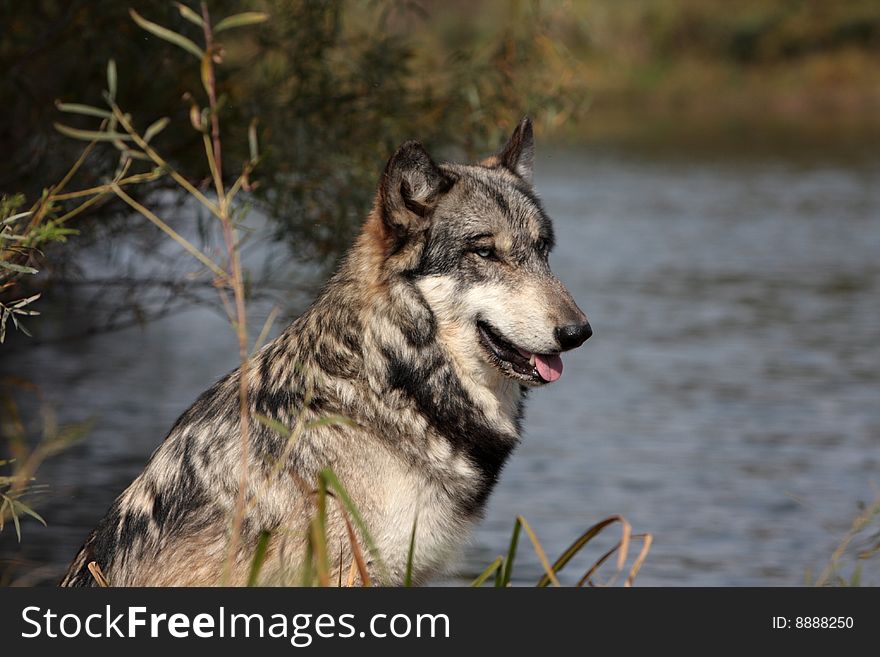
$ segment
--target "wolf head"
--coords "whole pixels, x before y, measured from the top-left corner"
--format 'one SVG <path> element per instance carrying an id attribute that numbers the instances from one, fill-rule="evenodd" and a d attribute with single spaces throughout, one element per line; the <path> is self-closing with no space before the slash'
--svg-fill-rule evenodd
<path id="1" fill-rule="evenodd" d="M 531 121 L 525 117 L 500 152 L 475 165 L 437 164 L 417 141 L 404 143 L 388 162 L 377 192 L 376 214 L 382 218 L 380 232 L 386 263 L 391 263 L 418 289 L 438 324 L 438 337 L 467 375 L 484 382 L 505 377 L 533 387 L 557 380 L 562 372 L 561 353 L 580 346 L 592 333 L 588 320 L 550 268 L 548 258 L 555 242 L 552 225 L 532 187 L 534 145 Z"/>

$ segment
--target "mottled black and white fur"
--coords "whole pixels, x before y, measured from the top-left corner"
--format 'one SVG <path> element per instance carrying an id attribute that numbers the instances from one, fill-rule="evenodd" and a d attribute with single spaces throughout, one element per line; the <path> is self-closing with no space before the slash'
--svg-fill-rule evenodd
<path id="1" fill-rule="evenodd" d="M 295 583 L 303 560 L 317 472 L 330 467 L 351 495 L 377 545 L 384 567 L 370 559 L 373 581 L 394 585 L 403 582 L 413 525 L 417 522 L 413 574 L 417 584 L 444 570 L 477 521 L 512 449 L 518 444 L 525 392 L 555 378 L 542 363 L 561 364 L 557 354 L 580 345 L 591 333 L 586 318 L 547 264 L 554 231 L 532 186 L 533 137 L 531 123 L 524 118 L 500 153 L 474 165 L 436 164 L 418 142 L 405 142 L 389 161 L 380 181 L 374 207 L 352 249 L 309 309 L 251 359 L 247 374 L 249 415 L 261 414 L 293 430 L 293 441 L 261 422 L 249 421 L 245 510 L 237 550 L 230 556 L 230 530 L 239 488 L 241 453 L 238 369 L 210 388 L 178 419 L 143 471 L 118 498 L 88 538 L 63 579 L 62 586 L 91 586 L 96 583 L 87 566 L 95 561 L 113 586 L 243 584 L 260 532 L 271 532 L 262 583 Z M 354 558 L 338 500 L 328 499 L 327 537 L 333 581 L 346 580 Z M 345 417 L 347 422 L 315 422 L 328 417 Z"/>

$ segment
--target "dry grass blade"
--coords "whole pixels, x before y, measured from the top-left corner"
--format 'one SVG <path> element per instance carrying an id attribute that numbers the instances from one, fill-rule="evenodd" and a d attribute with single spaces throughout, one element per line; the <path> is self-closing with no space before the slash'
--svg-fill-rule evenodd
<path id="1" fill-rule="evenodd" d="M 547 575 L 552 583 L 557 587 L 561 586 L 553 571 L 547 558 L 546 554 L 538 540 L 536 535 L 528 523 L 522 516 L 518 516 L 517 519 L 527 533 Z"/>
<path id="2" fill-rule="evenodd" d="M 251 354 L 256 354 L 256 352 L 261 348 L 281 310 L 278 305 L 274 305 L 269 312 L 258 336 L 254 343 Z"/>
<path id="3" fill-rule="evenodd" d="M 355 578 L 358 573 L 358 568 L 355 559 L 352 559 L 350 566 L 347 580 L 344 586 L 347 588 L 351 588 L 354 586 Z M 342 584 L 339 585 L 342 586 Z"/>
<path id="4" fill-rule="evenodd" d="M 110 583 L 103 573 L 100 567 L 96 561 L 90 561 L 87 567 L 89 571 L 93 577 L 96 581 L 99 587 L 110 587 Z"/>
<path id="5" fill-rule="evenodd" d="M 619 517 L 622 527 L 622 534 L 620 542 L 620 547 L 618 554 L 617 568 L 618 572 L 622 571 L 624 567 L 628 557 L 629 548 L 632 531 L 631 524 L 622 517 Z"/>
<path id="6" fill-rule="evenodd" d="M 631 587 L 637 574 L 638 573 L 646 558 L 653 541 L 653 535 L 649 533 L 643 535 L 643 546 L 634 562 L 626 581 L 624 585 L 626 587 Z"/>
<path id="7" fill-rule="evenodd" d="M 591 579 L 592 577 L 610 556 L 612 556 L 620 547 L 619 541 L 617 544 L 597 559 L 581 578 L 576 585 L 577 588 L 581 588 L 586 584 L 593 586 Z"/>
<path id="8" fill-rule="evenodd" d="M 60 217 L 56 221 L 56 225 L 61 225 L 85 211 L 108 196 L 110 192 L 108 191 L 103 191 L 93 196 L 70 211 Z"/>
<path id="9" fill-rule="evenodd" d="M 192 255 L 209 269 L 219 278 L 224 281 L 229 281 L 229 275 L 218 265 L 209 258 L 182 236 L 175 231 L 165 222 L 144 206 L 136 201 L 126 193 L 116 184 L 112 184 L 111 188 L 113 192 L 130 206 L 143 216 L 148 219 L 168 235 L 183 248 Z"/>
<path id="10" fill-rule="evenodd" d="M 604 519 L 589 528 L 564 551 L 552 566 L 552 571 L 556 573 L 560 572 L 569 561 L 588 543 L 597 535 L 608 526 L 616 522 L 622 522 L 626 528 L 628 524 L 620 515 L 614 515 Z M 541 587 L 546 586 L 550 583 L 550 579 L 545 575 L 537 585 Z M 605 559 L 620 546 L 618 545 L 607 553 Z"/>
<path id="11" fill-rule="evenodd" d="M 814 583 L 815 586 L 819 587 L 829 585 L 831 579 L 837 571 L 839 563 L 853 539 L 864 529 L 876 515 L 880 514 L 880 498 L 878 498 L 854 519 L 849 530 L 835 549 L 828 563 Z"/>
<path id="12" fill-rule="evenodd" d="M 124 114 L 111 99 L 110 104 L 114 117 L 142 151 L 147 154 L 156 165 L 166 172 L 185 190 L 196 199 L 215 216 L 222 221 L 224 218 L 218 206 L 212 202 L 198 189 L 165 161 L 137 132 Z"/>
<path id="13" fill-rule="evenodd" d="M 384 581 L 390 581 L 389 573 L 371 533 L 345 487 L 341 483 L 331 469 L 327 468 L 321 471 L 320 476 L 325 480 L 328 490 L 332 490 L 334 497 L 340 501 L 341 505 L 350 515 L 366 543 L 374 563 L 380 572 Z"/>
<path id="14" fill-rule="evenodd" d="M 357 571 L 361 579 L 362 586 L 367 587 L 372 586 L 371 580 L 369 574 L 363 555 L 362 551 L 351 523 L 343 508 L 343 517 L 345 521 L 350 545 L 354 559 L 349 577 L 349 586 L 353 585 L 354 568 L 357 567 Z"/>
<path id="15" fill-rule="evenodd" d="M 591 578 L 606 561 L 621 548 L 622 542 L 619 542 L 597 559 L 576 584 L 578 588 L 582 587 L 586 584 L 592 585 Z M 651 534 L 634 534 L 629 537 L 632 539 L 642 539 L 648 544 L 643 546 L 630 573 L 628 580 L 631 583 L 641 566 L 646 556 L 652 542 L 653 538 Z"/>

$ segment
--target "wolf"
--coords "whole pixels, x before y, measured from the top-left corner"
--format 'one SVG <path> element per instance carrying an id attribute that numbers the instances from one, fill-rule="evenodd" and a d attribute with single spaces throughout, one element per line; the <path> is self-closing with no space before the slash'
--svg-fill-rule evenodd
<path id="1" fill-rule="evenodd" d="M 307 558 L 310 522 L 315 515 L 316 479 L 327 467 L 335 474 L 363 522 L 355 528 L 355 542 L 372 541 L 362 563 L 372 583 L 398 586 L 408 577 L 418 585 L 445 571 L 482 513 L 506 460 L 519 441 L 527 391 L 558 380 L 563 372 L 562 353 L 578 347 L 593 334 L 589 321 L 547 263 L 555 241 L 552 224 L 533 187 L 534 138 L 531 121 L 524 117 L 500 152 L 475 164 L 436 163 L 418 141 L 405 142 L 390 158 L 381 176 L 374 204 L 355 243 L 308 310 L 252 357 L 246 368 L 235 370 L 210 388 L 179 418 L 142 473 L 114 502 L 70 564 L 61 586 L 96 586 L 88 565 L 95 561 L 112 586 L 244 585 L 257 543 L 266 550 L 261 583 L 290 583 Z M 326 500 L 326 544 L 333 583 L 355 569 L 350 515 L 333 495 Z M 242 442 L 239 412 L 241 373 L 245 372 L 249 429 Z M 237 541 L 229 539 L 242 480 L 245 484 Z M 240 478 L 240 463 L 247 463 L 246 479 Z"/>

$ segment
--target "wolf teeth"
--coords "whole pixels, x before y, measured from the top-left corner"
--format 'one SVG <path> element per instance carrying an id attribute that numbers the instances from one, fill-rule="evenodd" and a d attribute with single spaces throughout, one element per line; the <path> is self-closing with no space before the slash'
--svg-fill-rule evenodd
<path id="1" fill-rule="evenodd" d="M 529 363 L 532 366 L 534 366 L 536 361 L 536 355 L 534 354 L 532 354 L 530 358 Z"/>

